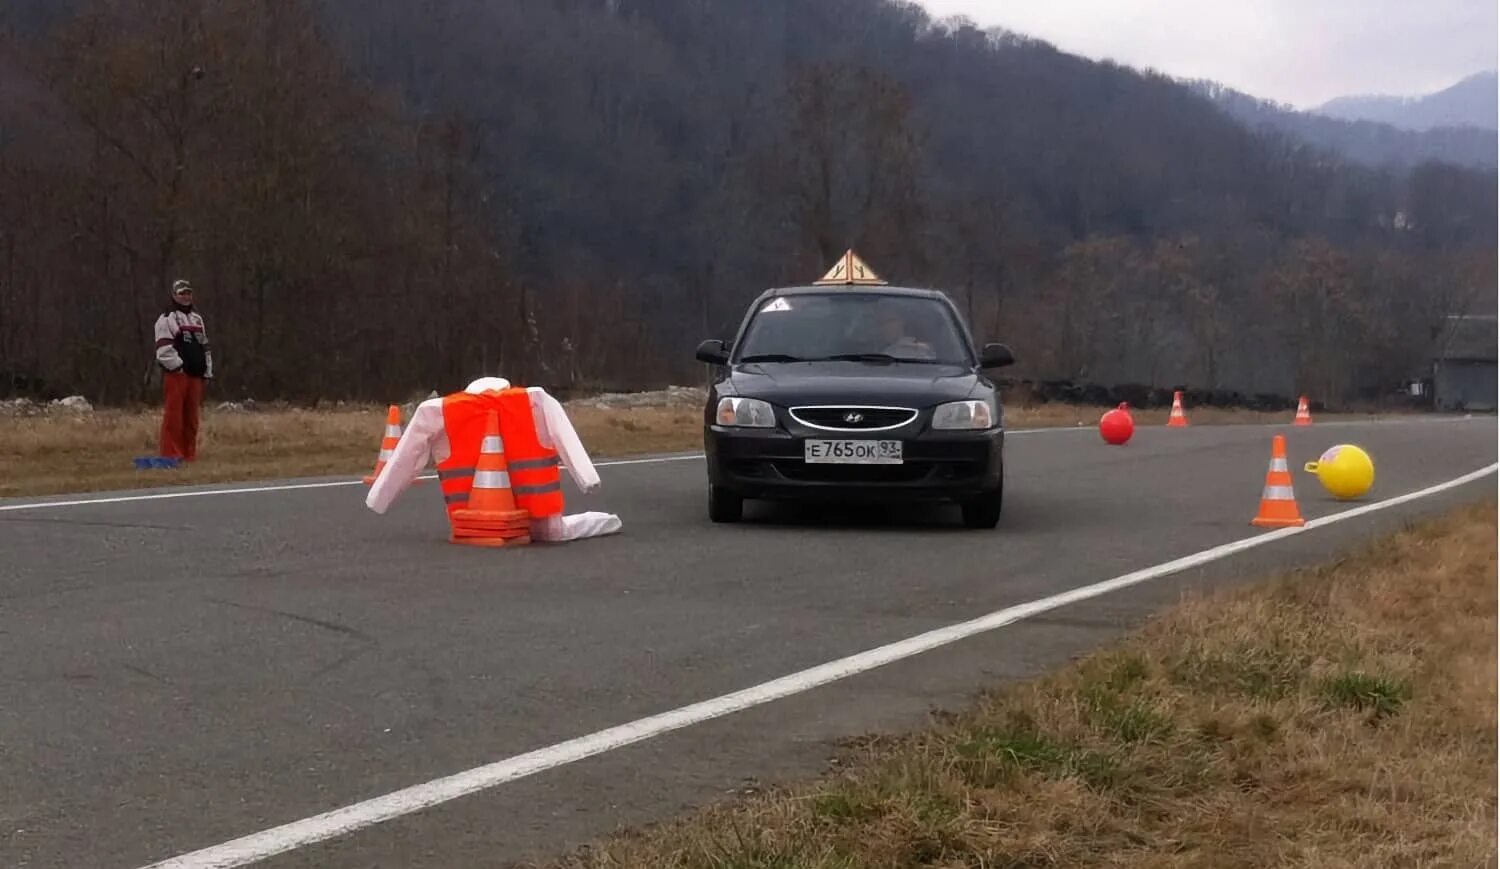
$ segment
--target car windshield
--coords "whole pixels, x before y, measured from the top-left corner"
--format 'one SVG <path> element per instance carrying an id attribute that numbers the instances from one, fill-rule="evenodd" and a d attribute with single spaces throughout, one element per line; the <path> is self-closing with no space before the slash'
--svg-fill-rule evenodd
<path id="1" fill-rule="evenodd" d="M 788 362 L 838 359 L 869 363 L 912 362 L 966 366 L 971 361 L 958 324 L 945 305 L 931 298 L 846 292 L 780 296 L 763 301 L 753 316 L 739 349 L 738 362 Z"/>

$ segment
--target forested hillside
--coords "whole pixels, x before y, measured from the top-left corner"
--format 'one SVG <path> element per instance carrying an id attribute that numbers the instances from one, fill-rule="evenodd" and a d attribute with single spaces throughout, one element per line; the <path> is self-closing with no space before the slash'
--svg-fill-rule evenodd
<path id="1" fill-rule="evenodd" d="M 286 0 L 273 4 L 239 0 L 19 0 L 4 13 L 12 35 L 0 50 L 0 371 L 107 402 L 149 396 L 150 326 L 175 276 L 195 281 L 216 353 L 221 396 L 391 399 L 418 390 L 455 388 L 483 370 L 556 387 L 597 383 L 623 389 L 701 378 L 691 353 L 698 338 L 728 334 L 749 298 L 769 285 L 813 280 L 849 245 L 890 281 L 944 287 L 968 312 L 979 338 L 1012 343 L 1021 376 L 1310 393 L 1331 403 L 1389 386 L 1418 367 L 1441 315 L 1495 300 L 1496 173 L 1433 162 L 1402 170 L 1371 169 L 1241 125 L 1193 90 L 1165 78 L 1074 57 L 1022 36 L 931 19 L 915 4 L 873 0 Z"/>

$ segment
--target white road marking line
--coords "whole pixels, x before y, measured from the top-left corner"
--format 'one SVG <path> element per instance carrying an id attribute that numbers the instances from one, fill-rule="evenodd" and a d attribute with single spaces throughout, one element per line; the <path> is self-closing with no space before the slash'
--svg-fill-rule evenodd
<path id="1" fill-rule="evenodd" d="M 772 680 L 763 684 L 600 731 L 404 789 L 153 864 L 145 869 L 230 869 L 333 838 L 512 781 L 812 689 L 1074 603 L 1214 562 L 1279 540 L 1450 490 L 1490 475 L 1500 468 L 1499 463 L 1421 490 L 1308 521 L 1305 526 L 1270 531 L 1107 580 L 1001 610 Z"/>
<path id="2" fill-rule="evenodd" d="M 49 509 L 210 496 L 251 494 L 344 487 L 364 484 L 360 479 L 265 485 L 251 485 L 228 488 L 183 491 L 11 504 L 0 504 L 0 512 Z M 704 459 L 701 453 L 594 462 L 595 468 L 666 463 Z M 1077 429 L 1065 428 L 1011 431 L 1008 435 L 1072 431 Z M 436 480 L 436 474 L 423 474 L 417 479 Z"/>
<path id="3" fill-rule="evenodd" d="M 362 485 L 362 478 L 347 480 L 301 483 L 293 483 L 157 493 L 7 504 L 0 503 L 0 512 L 36 510 L 198 497 L 251 494 L 344 487 Z M 595 467 L 609 467 L 697 460 L 705 458 L 702 453 L 595 462 Z M 1429 423 L 1463 421 L 1472 417 L 1443 417 L 1430 419 L 1402 420 L 1336 421 L 1323 423 L 1323 427 L 1404 423 Z M 1008 436 L 1089 431 L 1095 429 L 1091 426 L 1064 426 L 1006 431 Z M 1290 426 L 1288 422 L 1250 425 L 1203 425 L 1196 428 L 1256 428 Z M 436 474 L 424 474 L 417 479 L 436 480 Z M 1161 426 L 1143 426 L 1143 428 L 1155 428 Z"/>
<path id="4" fill-rule="evenodd" d="M 161 500 L 219 495 L 248 494 L 264 492 L 338 487 L 360 484 L 362 480 L 352 480 L 267 486 L 157 493 L 150 494 L 10 504 L 0 504 L 0 512 L 64 508 L 77 506 L 102 505 L 142 501 Z"/>
<path id="5" fill-rule="evenodd" d="M 613 460 L 594 463 L 596 467 L 608 467 L 647 464 L 654 464 L 681 461 L 700 460 L 704 458 L 704 454 L 700 453 L 659 457 L 653 457 L 634 459 Z"/>
<path id="6" fill-rule="evenodd" d="M 252 494 L 354 486 L 364 484 L 362 478 L 356 479 L 306 483 L 297 483 L 157 493 L 108 497 L 9 504 L 0 504 L 0 512 L 48 509 L 82 506 L 102 505 L 132 502 L 226 495 Z M 595 467 L 682 461 L 704 458 L 701 453 L 693 455 L 656 457 L 642 459 L 596 462 Z M 417 478 L 424 480 L 436 480 L 436 474 L 424 474 Z"/>

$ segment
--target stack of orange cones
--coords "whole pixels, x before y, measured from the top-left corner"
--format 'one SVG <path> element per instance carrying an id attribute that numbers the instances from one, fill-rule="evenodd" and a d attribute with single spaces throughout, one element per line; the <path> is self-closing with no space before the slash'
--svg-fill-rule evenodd
<path id="1" fill-rule="evenodd" d="M 1276 435 L 1273 439 L 1272 455 L 1258 513 L 1252 520 L 1251 524 L 1258 527 L 1271 528 L 1298 527 L 1305 525 L 1294 496 L 1293 480 L 1287 461 L 1285 435 Z"/>
<path id="2" fill-rule="evenodd" d="M 1182 404 L 1182 391 L 1175 391 L 1174 396 L 1173 403 L 1168 423 L 1168 427 L 1185 427 L 1189 425 Z"/>
<path id="3" fill-rule="evenodd" d="M 1306 396 L 1300 397 L 1298 407 L 1294 421 L 1294 425 L 1299 426 L 1308 426 L 1312 425 L 1308 402 Z"/>
<path id="4" fill-rule="evenodd" d="M 388 410 L 384 433 L 374 470 L 363 478 L 364 485 L 372 485 L 390 459 L 402 435 L 402 429 L 400 408 L 395 405 L 390 405 Z M 423 482 L 420 478 L 413 482 Z"/>
<path id="5" fill-rule="evenodd" d="M 493 547 L 524 545 L 531 543 L 529 513 L 517 506 L 511 486 L 497 415 L 492 411 L 488 416 L 486 433 L 476 465 L 467 507 L 450 513 L 451 532 L 450 541 L 458 544 Z"/>

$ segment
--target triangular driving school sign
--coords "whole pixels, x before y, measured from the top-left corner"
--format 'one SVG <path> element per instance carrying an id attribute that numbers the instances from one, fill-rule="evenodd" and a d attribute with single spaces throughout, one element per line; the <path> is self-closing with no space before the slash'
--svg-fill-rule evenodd
<path id="1" fill-rule="evenodd" d="M 885 281 L 880 279 L 852 250 L 848 250 L 823 277 L 813 283 L 817 285 L 847 285 L 851 284 L 866 285 L 886 285 Z"/>

